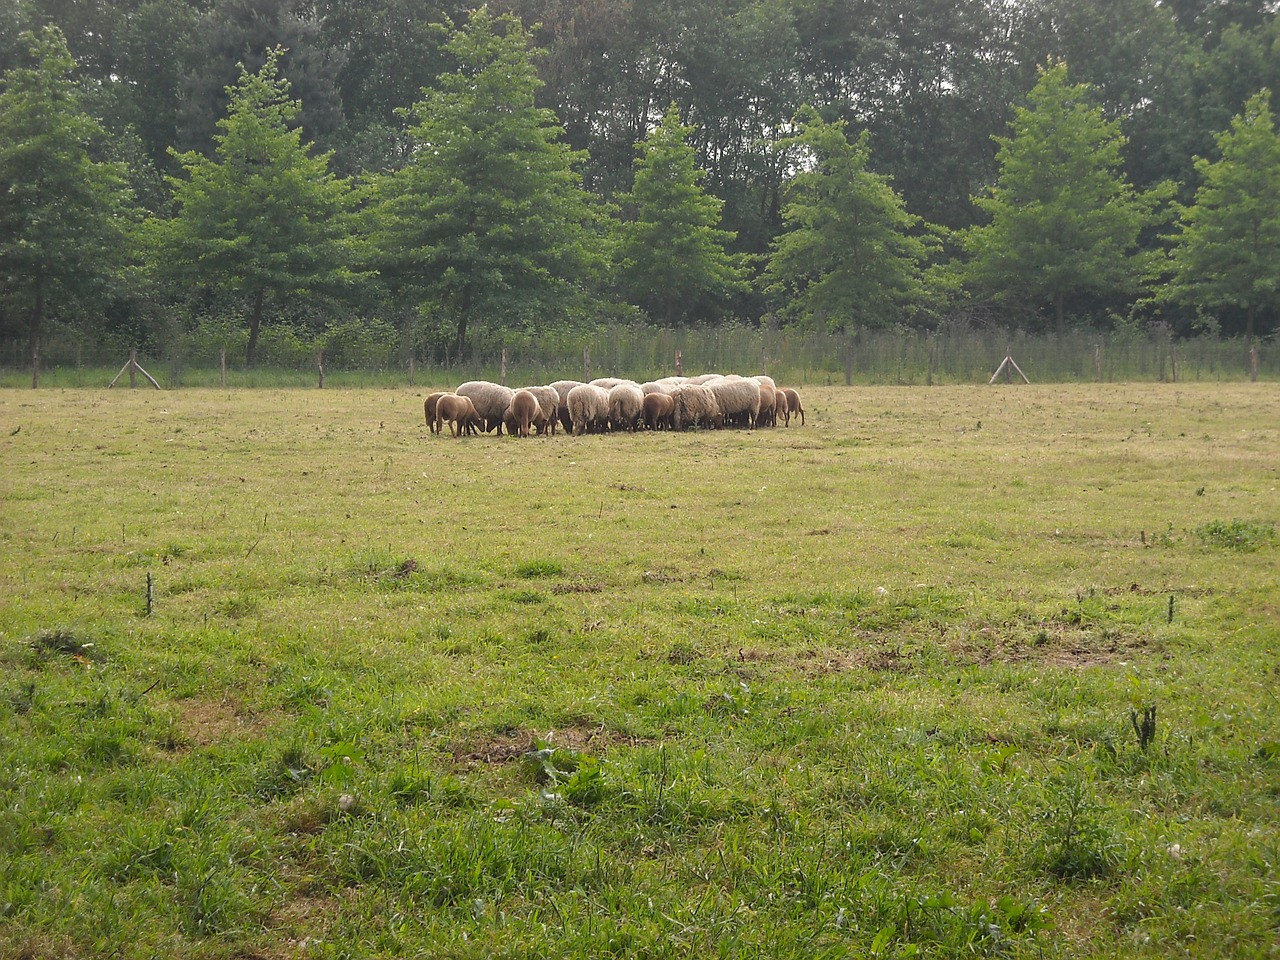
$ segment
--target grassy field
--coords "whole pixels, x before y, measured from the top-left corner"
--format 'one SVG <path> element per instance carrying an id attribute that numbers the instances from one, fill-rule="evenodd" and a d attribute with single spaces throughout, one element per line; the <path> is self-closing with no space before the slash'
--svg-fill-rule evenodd
<path id="1" fill-rule="evenodd" d="M 753 432 L 457 440 L 427 434 L 419 390 L 0 391 L 0 957 L 1275 957 L 1280 954 L 1280 390 L 1273 384 L 812 389 L 806 425 Z"/>

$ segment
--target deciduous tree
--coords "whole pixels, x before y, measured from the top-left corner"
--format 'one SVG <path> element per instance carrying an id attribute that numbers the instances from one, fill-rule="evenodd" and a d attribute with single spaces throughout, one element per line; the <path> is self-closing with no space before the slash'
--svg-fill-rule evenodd
<path id="1" fill-rule="evenodd" d="M 617 227 L 617 243 L 614 258 L 623 290 L 630 300 L 667 324 L 710 316 L 723 311 L 732 295 L 748 289 L 743 264 L 726 250 L 734 234 L 719 228 L 723 202 L 703 190 L 699 182 L 706 174 L 696 167 L 694 150 L 687 141 L 694 128 L 681 125 L 677 108 L 671 106 L 660 123 L 638 147 L 633 189 L 618 199 L 624 217 Z"/>
<path id="2" fill-rule="evenodd" d="M 1118 121 L 1108 121 L 1091 101 L 1086 86 L 1069 84 L 1066 63 L 1058 62 L 1044 68 L 1025 105 L 1017 109 L 1010 137 L 997 138 L 1000 176 L 988 195 L 974 199 L 990 221 L 967 229 L 960 240 L 968 260 L 962 269 L 969 289 L 994 300 L 1037 303 L 1050 306 L 1058 333 L 1065 332 L 1066 303 L 1074 296 L 1136 293 L 1147 270 L 1138 251 L 1141 232 L 1153 224 L 1155 206 L 1169 191 L 1136 192 L 1120 172 L 1124 140 Z"/>
<path id="3" fill-rule="evenodd" d="M 1219 160 L 1198 159 L 1195 166 L 1201 181 L 1192 204 L 1182 210 L 1171 250 L 1172 278 L 1162 297 L 1210 310 L 1237 309 L 1244 312 L 1246 338 L 1253 339 L 1257 315 L 1280 307 L 1280 140 L 1270 107 L 1270 91 L 1263 91 L 1251 98 L 1240 115 L 1217 138 Z"/>
<path id="4" fill-rule="evenodd" d="M 239 82 L 230 87 L 228 114 L 219 122 L 213 158 L 191 151 L 178 156 L 186 176 L 171 178 L 177 212 L 171 221 L 152 220 L 158 266 L 169 279 L 195 285 L 221 284 L 238 291 L 248 307 L 249 331 L 246 359 L 251 366 L 255 361 L 259 335 L 269 300 L 334 294 L 355 278 L 356 255 L 347 214 L 353 196 L 349 182 L 336 178 L 328 168 L 329 154 L 314 154 L 291 125 L 301 106 L 290 97 L 290 83 L 279 74 L 280 50 L 275 50 L 256 74 L 243 71 Z"/>
<path id="5" fill-rule="evenodd" d="M 800 168 L 786 189 L 783 211 L 784 232 L 775 242 L 762 281 L 767 293 L 779 298 L 781 315 L 835 329 L 888 325 L 906 320 L 927 298 L 922 271 L 929 249 L 921 219 L 909 213 L 886 177 L 869 171 L 868 134 L 848 139 L 844 121 L 825 122 L 810 110 L 800 117 L 799 133 L 781 146 L 794 151 Z"/>

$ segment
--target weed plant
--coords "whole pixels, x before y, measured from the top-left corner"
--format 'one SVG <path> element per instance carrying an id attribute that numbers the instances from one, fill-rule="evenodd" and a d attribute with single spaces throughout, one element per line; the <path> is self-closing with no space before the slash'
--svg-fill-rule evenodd
<path id="1" fill-rule="evenodd" d="M 1280 923 L 1280 737 L 1276 522 L 1280 395 L 1273 384 L 806 390 L 808 426 L 768 430 L 513 439 L 430 436 L 418 390 L 0 391 L 0 955 L 26 957 L 1273 957 Z"/>

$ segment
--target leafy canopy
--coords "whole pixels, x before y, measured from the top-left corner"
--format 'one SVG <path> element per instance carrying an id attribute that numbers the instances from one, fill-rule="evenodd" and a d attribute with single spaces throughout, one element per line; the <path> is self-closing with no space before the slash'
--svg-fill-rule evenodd
<path id="1" fill-rule="evenodd" d="M 533 328 L 550 318 L 565 317 L 580 299 L 599 262 L 595 215 L 575 167 L 584 157 L 560 141 L 562 131 L 551 111 L 536 107 L 534 97 L 539 84 L 527 34 L 516 17 L 495 17 L 480 8 L 445 47 L 458 63 L 457 71 L 439 78 L 439 89 L 427 90 L 410 111 L 412 156 L 406 166 L 377 182 L 370 220 L 378 267 L 394 297 L 454 325 L 454 350 L 463 351 L 469 324 L 479 321 L 507 328 Z"/>
<path id="2" fill-rule="evenodd" d="M 798 117 L 798 135 L 781 142 L 780 148 L 795 152 L 802 167 L 789 183 L 782 215 L 785 230 L 775 241 L 761 282 L 766 292 L 780 299 L 780 315 L 837 329 L 884 326 L 902 321 L 927 299 L 921 269 L 931 247 L 918 233 L 923 221 L 908 212 L 887 177 L 871 172 L 867 133 L 849 141 L 843 121 L 826 122 L 810 109 Z"/>
<path id="3" fill-rule="evenodd" d="M 697 168 L 694 151 L 687 141 L 695 128 L 681 125 L 677 108 L 672 104 L 658 126 L 638 146 L 633 189 L 617 201 L 630 215 L 617 224 L 614 256 L 623 289 L 631 300 L 668 324 L 721 311 L 730 296 L 748 289 L 743 263 L 726 250 L 735 234 L 718 228 L 723 201 L 707 193 L 699 184 L 706 172 Z"/>
<path id="4" fill-rule="evenodd" d="M 228 89 L 230 100 L 227 116 L 219 121 L 213 158 L 193 151 L 177 155 L 186 176 L 170 178 L 178 214 L 170 221 L 151 221 L 163 277 L 180 283 L 203 286 L 214 282 L 234 287 L 251 306 L 248 363 L 253 363 L 265 300 L 332 294 L 356 278 L 351 266 L 356 256 L 346 214 L 354 198 L 349 182 L 334 177 L 328 168 L 329 154 L 313 155 L 292 126 L 300 105 L 289 97 L 289 82 L 278 74 L 281 51 L 276 49 L 257 73 L 242 72 L 239 82 Z"/>
<path id="5" fill-rule="evenodd" d="M 1106 120 L 1101 109 L 1089 102 L 1089 88 L 1068 83 L 1067 64 L 1060 62 L 1044 67 L 1024 106 L 1016 110 L 1010 138 L 997 138 L 999 177 L 987 196 L 975 197 L 974 203 L 991 218 L 987 224 L 972 227 L 961 235 L 961 247 L 969 259 L 963 271 L 968 287 L 995 300 L 1021 300 L 1053 305 L 1059 333 L 1063 330 L 1066 298 L 1080 294 L 1106 294 L 1135 291 L 1146 269 L 1136 253 L 1141 232 L 1154 223 L 1154 206 L 1169 193 L 1164 187 L 1141 196 L 1125 179 L 1121 171 L 1124 140 L 1117 121 Z"/>
<path id="6" fill-rule="evenodd" d="M 1255 317 L 1260 310 L 1275 310 L 1280 303 L 1280 143 L 1270 107 L 1270 91 L 1263 90 L 1251 98 L 1229 128 L 1216 137 L 1220 160 L 1197 159 L 1195 166 L 1201 180 L 1193 204 L 1181 211 L 1177 233 L 1173 236 L 1171 255 L 1172 277 L 1164 292 L 1164 299 L 1188 303 L 1204 309 L 1239 308 L 1247 313 L 1246 335 L 1252 337 Z"/>

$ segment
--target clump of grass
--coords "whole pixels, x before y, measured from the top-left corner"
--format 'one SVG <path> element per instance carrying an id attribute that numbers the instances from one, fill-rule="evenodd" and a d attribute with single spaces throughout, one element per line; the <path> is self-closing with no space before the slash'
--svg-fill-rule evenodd
<path id="1" fill-rule="evenodd" d="M 524 579 L 546 578 L 558 576 L 563 573 L 563 564 L 556 560 L 544 559 L 536 559 L 519 562 L 515 568 L 515 575 Z"/>
<path id="2" fill-rule="evenodd" d="M 1262 548 L 1276 545 L 1277 535 L 1274 524 L 1237 519 L 1227 521 L 1215 520 L 1197 527 L 1195 532 L 1204 547 L 1234 550 L 1241 552 L 1252 552 Z"/>
<path id="3" fill-rule="evenodd" d="M 29 642 L 32 649 L 41 656 L 61 655 L 73 658 L 88 659 L 93 656 L 95 642 L 71 630 L 60 628 L 41 630 L 31 638 Z"/>

